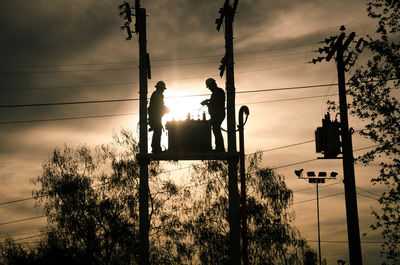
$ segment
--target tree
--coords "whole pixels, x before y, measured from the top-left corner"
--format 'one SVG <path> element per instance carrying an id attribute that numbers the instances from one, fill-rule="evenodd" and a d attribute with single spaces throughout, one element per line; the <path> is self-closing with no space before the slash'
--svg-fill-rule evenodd
<path id="1" fill-rule="evenodd" d="M 350 80 L 349 94 L 353 100 L 350 106 L 352 114 L 364 121 L 366 125 L 361 134 L 376 143 L 377 147 L 360 157 L 359 160 L 366 164 L 378 159 L 380 163 L 380 172 L 379 176 L 372 178 L 372 182 L 386 185 L 388 190 L 382 193 L 379 202 L 381 206 L 380 211 L 373 211 L 377 221 L 372 227 L 372 229 L 381 231 L 385 242 L 382 246 L 381 254 L 385 259 L 387 264 L 400 264 L 400 258 L 400 213 L 400 103 L 399 99 L 400 71 L 400 45 L 398 36 L 400 31 L 400 2 L 391 0 L 373 0 L 368 3 L 367 10 L 370 17 L 377 20 L 377 34 L 369 38 L 367 46 L 373 57 L 363 66 L 356 70 Z"/>
<path id="2" fill-rule="evenodd" d="M 302 239 L 299 232 L 291 223 L 294 219 L 294 212 L 290 210 L 293 197 L 292 191 L 287 188 L 283 177 L 268 168 L 260 168 L 259 165 L 262 160 L 261 152 L 248 157 L 248 173 L 246 177 L 246 181 L 248 188 L 248 222 L 249 258 L 251 264 L 299 264 L 316 264 L 316 253 L 308 247 L 304 239 Z M 185 223 L 190 229 L 193 240 L 193 246 L 202 264 L 229 264 L 228 251 L 229 234 L 228 215 L 228 193 L 227 186 L 228 178 L 227 165 L 220 161 L 208 161 L 195 168 L 197 174 L 192 174 L 192 181 L 194 186 L 200 188 L 201 192 L 196 191 L 197 196 L 192 196 L 191 204 L 185 206 L 185 211 L 191 211 L 190 217 Z"/>
<path id="3" fill-rule="evenodd" d="M 47 217 L 48 225 L 43 249 L 55 249 L 62 250 L 65 255 L 70 255 L 85 264 L 128 264 L 138 256 L 137 250 L 138 240 L 137 188 L 138 184 L 138 166 L 132 155 L 128 155 L 126 151 L 119 152 L 108 145 L 98 146 L 93 153 L 87 146 L 81 146 L 75 149 L 65 146 L 62 151 L 57 147 L 51 156 L 43 166 L 43 173 L 32 182 L 40 185 L 40 189 L 34 192 L 39 204 L 43 204 L 44 212 Z M 137 148 L 137 144 L 133 142 L 130 148 Z"/>
<path id="4" fill-rule="evenodd" d="M 43 173 L 33 181 L 40 187 L 34 193 L 38 204 L 43 206 L 48 223 L 40 241 L 30 249 L 24 249 L 10 239 L 1 249 L 0 261 L 7 265 L 22 264 L 30 265 L 39 264 L 53 264 L 60 260 L 67 264 L 137 264 L 139 252 L 138 232 L 139 227 L 138 212 L 139 165 L 136 156 L 139 146 L 129 131 L 124 130 L 115 136 L 115 144 L 98 146 L 94 151 L 86 146 L 57 148 L 43 165 Z M 171 176 L 156 162 L 151 163 L 149 169 L 150 202 L 150 264 L 228 264 L 229 229 L 228 218 L 227 165 L 221 161 L 209 161 L 193 166 L 194 170 L 179 181 L 176 176 Z M 268 168 L 260 168 L 261 156 L 257 154 L 249 158 L 249 170 L 253 173 L 247 177 L 249 192 L 248 202 L 249 208 L 249 228 L 250 256 L 252 264 L 316 264 L 316 253 L 308 247 L 295 227 L 291 223 L 295 215 L 290 209 L 293 193 L 285 185 L 283 177 Z"/>

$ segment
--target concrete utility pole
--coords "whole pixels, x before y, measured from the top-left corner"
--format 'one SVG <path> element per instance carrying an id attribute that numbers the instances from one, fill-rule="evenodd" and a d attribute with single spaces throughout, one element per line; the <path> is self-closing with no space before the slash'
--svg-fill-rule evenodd
<path id="1" fill-rule="evenodd" d="M 229 0 L 226 0 L 223 8 L 220 9 L 220 18 L 216 20 L 217 28 L 218 32 L 220 30 L 222 23 L 225 17 L 225 42 L 226 52 L 220 68 L 222 76 L 226 67 L 226 81 L 227 103 L 227 118 L 228 140 L 228 152 L 232 154 L 237 153 L 236 138 L 235 103 L 234 69 L 233 46 L 233 22 L 238 2 L 238 0 L 235 0 L 233 6 L 230 5 Z M 233 156 L 228 161 L 228 169 L 229 211 L 230 241 L 230 264 L 235 265 L 235 264 L 240 265 L 240 223 L 239 202 L 237 172 L 237 165 L 238 161 L 237 157 Z"/>
<path id="2" fill-rule="evenodd" d="M 349 253 L 350 259 L 350 264 L 362 265 L 362 257 L 361 250 L 359 226 L 357 202 L 354 167 L 354 163 L 351 131 L 349 131 L 346 93 L 345 70 L 346 65 L 351 64 L 353 54 L 352 51 L 346 59 L 344 59 L 344 53 L 355 37 L 355 33 L 353 31 L 344 42 L 346 36 L 344 32 L 345 29 L 343 25 L 341 28 L 342 32 L 339 36 L 333 37 L 324 41 L 331 46 L 320 49 L 320 52 L 327 52 L 327 57 L 319 57 L 312 62 L 315 63 L 324 59 L 328 61 L 336 54 L 336 60 L 338 76 L 339 90 L 340 116 L 340 126 L 342 143 L 344 183 L 348 238 Z"/>

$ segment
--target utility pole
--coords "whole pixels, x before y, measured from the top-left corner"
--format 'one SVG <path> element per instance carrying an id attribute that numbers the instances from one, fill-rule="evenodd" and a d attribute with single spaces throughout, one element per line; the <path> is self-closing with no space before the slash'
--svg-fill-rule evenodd
<path id="1" fill-rule="evenodd" d="M 145 158 L 148 153 L 147 117 L 147 93 L 148 93 L 147 78 L 151 79 L 149 54 L 147 52 L 146 27 L 146 9 L 140 7 L 140 0 L 135 0 L 135 15 L 136 17 L 135 32 L 139 35 L 138 39 L 139 43 L 139 96 L 140 101 L 139 108 L 139 116 L 140 120 L 139 125 L 140 133 L 139 137 L 140 167 L 139 200 L 139 223 L 140 255 L 139 259 L 140 265 L 149 265 L 149 229 L 150 225 L 149 220 L 149 194 L 148 171 L 149 160 Z M 121 15 L 125 14 L 127 21 L 121 29 L 126 29 L 128 34 L 127 40 L 132 39 L 130 24 L 132 22 L 131 15 L 131 8 L 128 2 L 124 2 L 120 7 L 120 9 L 125 8 L 120 14 Z"/>
<path id="2" fill-rule="evenodd" d="M 241 231 L 242 237 L 242 255 L 243 265 L 249 265 L 248 248 L 247 222 L 247 203 L 246 189 L 245 166 L 245 159 L 244 136 L 244 125 L 246 122 L 249 114 L 249 110 L 247 106 L 242 106 L 239 111 L 239 138 L 240 160 L 240 164 L 241 198 L 241 215 L 242 227 Z M 246 114 L 246 121 L 243 121 L 243 114 Z"/>
<path id="3" fill-rule="evenodd" d="M 320 228 L 319 207 L 319 183 L 325 183 L 326 180 L 331 179 L 336 179 L 337 173 L 335 172 L 331 172 L 330 177 L 327 177 L 327 176 L 326 172 L 319 172 L 318 177 L 316 176 L 314 171 L 311 171 L 307 172 L 307 177 L 302 177 L 303 173 L 303 169 L 299 169 L 301 170 L 295 170 L 295 173 L 299 178 L 308 180 L 310 184 L 311 183 L 316 183 L 317 206 L 317 222 L 318 242 L 318 253 L 319 265 L 322 265 L 321 243 L 320 236 Z"/>
<path id="4" fill-rule="evenodd" d="M 226 49 L 224 58 L 222 60 L 222 64 L 220 68 L 221 78 L 225 69 L 226 69 L 226 81 L 227 103 L 227 118 L 228 140 L 228 152 L 232 154 L 237 153 L 236 140 L 235 102 L 234 68 L 233 47 L 233 23 L 234 17 L 239 0 L 235 0 L 233 6 L 230 5 L 230 0 L 225 0 L 224 6 L 219 10 L 220 18 L 216 20 L 217 30 L 219 31 L 225 18 L 225 47 Z M 240 222 L 238 186 L 237 173 L 237 166 L 238 160 L 236 156 L 232 156 L 228 161 L 228 170 L 229 210 L 230 242 L 230 264 L 235 265 L 240 265 Z"/>
<path id="5" fill-rule="evenodd" d="M 325 44 L 330 44 L 330 47 L 319 48 L 320 53 L 324 52 L 328 55 L 325 57 L 319 57 L 313 60 L 313 63 L 324 60 L 329 61 L 334 55 L 336 52 L 336 62 L 338 75 L 339 91 L 340 115 L 340 127 L 342 144 L 344 181 L 346 210 L 349 252 L 350 260 L 350 264 L 362 265 L 362 259 L 360 239 L 357 201 L 354 168 L 354 162 L 351 131 L 349 129 L 346 94 L 345 67 L 354 64 L 355 58 L 354 53 L 350 52 L 347 58 L 344 58 L 344 54 L 348 47 L 355 37 L 355 33 L 353 31 L 344 42 L 346 37 L 344 25 L 340 27 L 342 33 L 338 36 L 333 37 L 325 40 Z"/>
<path id="6" fill-rule="evenodd" d="M 316 183 L 316 187 L 317 203 L 317 217 L 318 235 L 318 241 L 319 259 L 319 265 L 322 265 L 322 257 L 321 250 L 320 227 L 319 207 L 319 182 L 317 179 Z"/>
<path id="7" fill-rule="evenodd" d="M 139 86 L 140 100 L 139 110 L 140 116 L 140 136 L 139 140 L 140 146 L 140 154 L 142 157 L 148 153 L 147 117 L 147 99 L 148 89 L 147 78 L 150 78 L 150 71 L 149 56 L 147 52 L 146 25 L 146 9 L 140 7 L 140 0 L 135 0 L 136 26 L 136 32 L 139 36 L 139 68 L 140 88 Z M 140 252 L 140 265 L 149 265 L 149 228 L 150 224 L 149 215 L 149 194 L 148 169 L 149 161 L 143 158 L 140 161 L 140 173 L 139 196 L 139 220 Z"/>

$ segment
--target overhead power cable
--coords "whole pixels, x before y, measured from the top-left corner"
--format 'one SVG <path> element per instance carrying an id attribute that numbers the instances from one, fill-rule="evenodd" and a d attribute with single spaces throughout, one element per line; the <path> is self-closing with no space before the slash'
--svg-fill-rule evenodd
<path id="1" fill-rule="evenodd" d="M 74 69 L 52 70 L 48 70 L 26 71 L 10 71 L 0 72 L 0 75 L 13 74 L 40 74 L 59 73 L 63 73 L 86 72 L 92 72 L 115 71 L 124 71 L 137 69 L 137 66 L 129 66 L 131 67 L 115 68 L 96 68 L 78 69 Z M 238 73 L 242 73 L 258 71 L 262 71 L 271 70 L 300 65 L 307 64 L 305 63 L 301 63 L 299 64 L 295 64 L 279 66 L 273 67 L 263 68 L 245 71 L 238 71 Z M 182 65 L 208 64 L 214 64 L 217 62 L 212 61 L 210 62 L 185 63 L 179 64 L 152 66 L 152 68 L 163 67 L 169 67 L 177 65 L 177 66 Z M 258 58 L 254 58 L 252 59 L 256 59 Z"/>
<path id="2" fill-rule="evenodd" d="M 246 156 L 254 154 L 259 152 L 263 152 L 261 153 L 272 151 L 286 148 L 296 146 L 305 144 L 315 142 L 315 140 L 307 140 L 309 141 L 305 141 L 293 144 L 277 147 L 269 149 L 263 150 L 260 151 L 247 154 L 246 155 Z"/>
<path id="3" fill-rule="evenodd" d="M 358 195 L 368 198 L 375 200 L 377 200 L 378 202 L 379 198 L 376 198 L 372 196 L 367 195 L 357 192 Z"/>
<path id="4" fill-rule="evenodd" d="M 275 167 L 272 167 L 270 168 L 274 170 L 292 166 L 306 163 L 319 160 L 318 158 L 314 158 L 316 159 L 312 159 L 296 162 L 289 164 L 284 165 Z M 367 149 L 373 148 L 379 146 L 377 145 L 372 145 L 374 146 L 369 146 L 361 148 L 355 149 L 354 148 L 354 152 L 355 152 Z M 253 171 L 252 173 L 254 173 Z"/>
<path id="5" fill-rule="evenodd" d="M 12 221 L 11 221 L 0 223 L 0 226 L 5 225 L 21 222 L 28 221 L 28 220 L 32 220 L 42 218 L 47 216 L 44 215 L 40 215 L 42 216 L 37 216 L 28 218 L 20 219 Z"/>
<path id="6" fill-rule="evenodd" d="M 22 104 L 4 105 L 0 105 L 0 108 L 8 108 L 29 107 L 53 106 L 64 105 L 88 104 L 107 103 L 114 103 L 121 102 L 138 101 L 140 98 L 126 98 L 124 99 L 116 99 L 84 101 L 59 102 L 43 103 Z M 312 88 L 323 87 L 328 87 L 335 84 L 320 84 L 318 85 L 299 86 L 291 87 L 273 88 L 269 89 L 255 90 L 237 91 L 236 94 L 255 93 L 267 92 L 287 90 L 300 89 Z M 196 94 L 194 95 L 185 95 L 174 97 L 169 98 L 189 97 L 193 97 L 206 96 L 210 94 Z"/>
<path id="7" fill-rule="evenodd" d="M 319 199 L 322 199 L 331 197 L 335 196 L 342 195 L 345 193 L 343 192 L 339 193 L 337 193 L 325 196 L 320 196 Z M 305 200 L 297 202 L 294 202 L 293 205 L 307 202 L 314 201 L 317 199 L 315 198 L 313 199 Z"/>
<path id="8" fill-rule="evenodd" d="M 53 106 L 68 105 L 87 104 L 109 103 L 126 102 L 133 101 L 137 101 L 140 99 L 136 98 L 127 98 L 125 99 L 117 99 L 103 100 L 83 101 L 63 102 L 42 103 L 28 104 L 24 104 L 4 105 L 0 105 L 0 108 L 9 108 L 28 107 L 34 107 Z"/>
<path id="9" fill-rule="evenodd" d="M 23 233 L 16 234 L 10 235 L 6 234 L 8 235 L 4 235 L 0 236 L 0 239 L 8 237 L 16 237 L 26 235 L 36 234 L 40 233 L 41 235 L 42 231 L 40 230 L 35 230 L 35 231 Z"/>
<path id="10" fill-rule="evenodd" d="M 311 160 L 306 160 L 293 163 L 270 168 L 274 170 L 291 166 L 310 162 L 318 160 L 319 159 L 309 159 Z M 316 140 L 308 140 L 310 141 L 306 141 L 294 144 L 278 147 L 261 151 L 262 152 L 267 152 L 271 151 L 290 147 L 303 144 L 308 143 L 315 141 Z M 3 205 L 15 203 L 34 199 L 33 197 L 30 197 L 26 198 L 19 199 L 3 202 L 0 203 L 0 206 Z M 173 169 L 165 172 L 163 173 L 167 173 L 180 170 L 188 169 L 192 167 L 193 166 L 191 166 L 181 167 L 183 168 Z M 376 145 L 372 146 L 371 146 L 355 149 L 354 152 L 366 149 L 372 148 L 378 146 Z M 256 172 L 252 172 L 250 173 L 254 173 Z"/>
<path id="11" fill-rule="evenodd" d="M 336 94 L 322 95 L 311 96 L 305 97 L 290 98 L 284 99 L 273 100 L 263 101 L 250 102 L 244 103 L 239 103 L 242 105 L 247 105 L 258 104 L 269 103 L 282 102 L 298 100 L 308 99 L 317 98 L 325 97 L 330 96 L 334 96 L 338 95 L 337 92 Z"/>
<path id="12" fill-rule="evenodd" d="M 334 243 L 347 244 L 348 242 L 349 241 L 341 240 L 320 240 L 320 242 L 325 243 Z M 383 244 L 387 242 L 382 241 L 362 241 L 359 243 L 366 244 Z M 305 240 L 308 242 L 315 242 L 315 243 L 319 241 L 317 240 Z"/>
<path id="13" fill-rule="evenodd" d="M 62 86 L 44 87 L 24 87 L 12 89 L 13 88 L 0 88 L 0 91 L 14 91 L 33 90 L 39 90 L 58 89 L 63 89 L 67 88 L 70 89 L 77 88 L 96 87 L 104 87 L 119 86 L 128 85 L 137 84 L 137 82 L 124 82 L 120 83 L 114 83 L 102 84 L 82 85 L 75 85 L 65 86 L 67 85 Z"/>
<path id="14" fill-rule="evenodd" d="M 137 64 L 140 62 L 137 60 L 133 60 L 131 61 L 126 61 L 106 62 L 88 63 L 66 64 L 54 64 L 32 65 L 24 65 L 6 66 L 4 65 L 0 66 L 0 69 L 5 69 L 9 68 L 13 69 L 24 68 L 38 68 L 61 67 L 70 67 L 93 66 L 113 65 L 124 64 Z M 152 58 L 152 62 L 173 61 L 180 61 L 200 59 L 211 58 L 220 58 L 221 54 L 212 55 L 194 56 L 188 57 L 166 58 Z M 258 53 L 273 52 L 283 50 L 294 49 L 303 47 L 311 46 L 315 44 L 304 44 L 302 45 L 284 47 L 269 49 L 257 50 L 249 51 L 235 52 L 236 55 L 253 54 Z M 303 54 L 306 52 L 302 51 L 303 52 L 290 53 L 292 54 Z M 282 53 L 281 56 L 285 56 L 289 53 Z"/>
<path id="15" fill-rule="evenodd" d="M 73 120 L 86 119 L 97 118 L 114 117 L 121 116 L 134 115 L 138 115 L 138 113 L 122 113 L 120 114 L 115 114 L 93 115 L 84 116 L 70 117 L 61 117 L 57 118 L 41 119 L 28 120 L 6 121 L 0 121 L 0 125 L 4 124 L 19 124 L 28 123 L 45 122 L 58 121 Z M 254 104 L 263 104 L 268 103 L 281 102 L 299 100 L 310 98 L 325 97 L 323 96 L 312 96 L 310 97 L 289 98 L 287 99 L 273 100 L 261 102 L 247 103 L 239 103 L 235 105 Z"/>
<path id="16" fill-rule="evenodd" d="M 88 119 L 97 118 L 112 117 L 121 116 L 136 115 L 139 113 L 123 113 L 121 114 L 116 114 L 98 115 L 86 116 L 68 117 L 56 118 L 46 119 L 26 120 L 11 121 L 7 121 L 1 122 L 0 120 L 0 125 L 5 124 L 19 124 L 28 123 L 43 122 L 60 121 L 71 120 Z"/>

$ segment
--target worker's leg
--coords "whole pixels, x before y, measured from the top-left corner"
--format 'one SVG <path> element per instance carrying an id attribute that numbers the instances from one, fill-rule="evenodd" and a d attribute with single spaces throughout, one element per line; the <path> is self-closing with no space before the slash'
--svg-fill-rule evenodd
<path id="1" fill-rule="evenodd" d="M 161 152 L 161 147 L 160 143 L 161 139 L 162 127 L 156 127 L 158 128 L 153 128 L 153 133 L 152 142 L 151 147 L 152 145 L 152 153 L 157 153 Z"/>
<path id="2" fill-rule="evenodd" d="M 225 151 L 223 138 L 221 130 L 221 125 L 225 117 L 225 113 L 216 115 L 211 119 L 212 123 L 212 128 L 215 139 L 216 152 L 217 151 L 223 152 Z"/>

